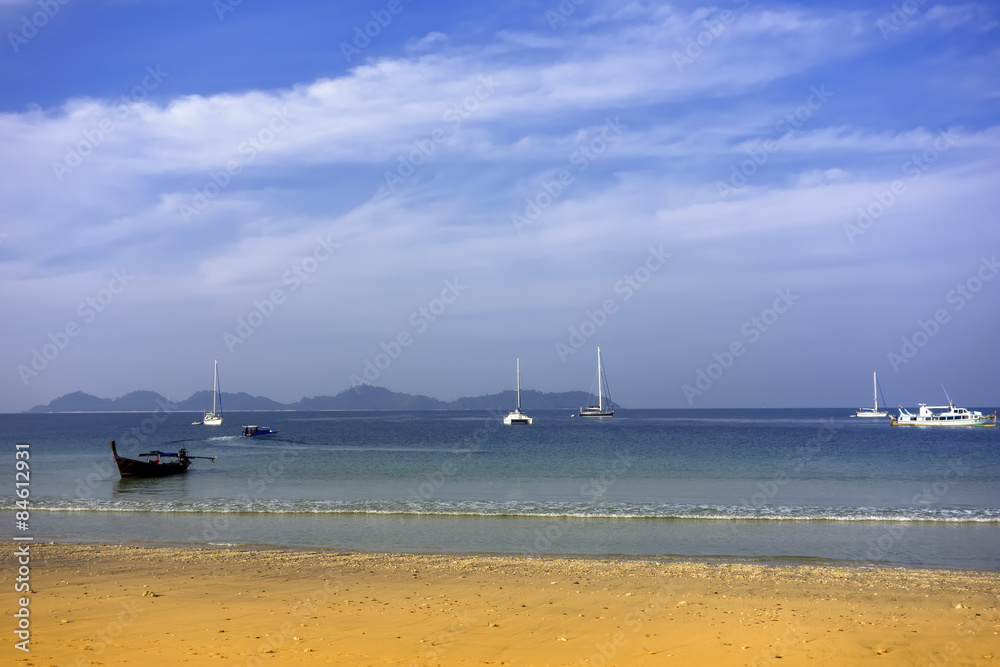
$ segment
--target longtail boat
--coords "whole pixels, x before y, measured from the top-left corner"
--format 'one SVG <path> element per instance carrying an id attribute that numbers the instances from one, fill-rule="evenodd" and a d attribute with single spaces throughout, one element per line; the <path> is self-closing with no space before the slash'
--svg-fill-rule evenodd
<path id="1" fill-rule="evenodd" d="M 122 477 L 155 477 L 166 476 L 186 472 L 193 459 L 208 459 L 214 461 L 216 457 L 210 457 L 188 456 L 184 447 L 177 452 L 152 451 L 139 454 L 138 457 L 145 457 L 145 461 L 118 456 L 115 441 L 111 439 L 110 444 L 115 462 Z"/>

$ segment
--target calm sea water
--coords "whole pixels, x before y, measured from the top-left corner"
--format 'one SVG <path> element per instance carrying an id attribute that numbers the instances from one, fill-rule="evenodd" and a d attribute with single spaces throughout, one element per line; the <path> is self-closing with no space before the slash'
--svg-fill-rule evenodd
<path id="1" fill-rule="evenodd" d="M 505 427 L 497 414 L 458 411 L 408 412 L 227 413 L 222 427 L 192 425 L 193 414 L 125 414 L 0 415 L 10 475 L 3 508 L 13 510 L 15 443 L 30 443 L 31 534 L 36 541 L 257 546 L 378 551 L 649 556 L 775 562 L 811 560 L 1000 571 L 1000 429 L 891 427 L 886 420 L 849 419 L 850 409 L 827 410 L 623 410 L 607 421 L 571 417 L 569 411 L 534 411 L 531 427 Z M 216 462 L 197 460 L 187 474 L 158 479 L 119 479 L 107 442 L 114 437 L 122 456 L 186 446 L 190 455 L 217 456 Z M 276 436 L 241 439 L 241 426 L 253 423 L 281 430 Z"/>

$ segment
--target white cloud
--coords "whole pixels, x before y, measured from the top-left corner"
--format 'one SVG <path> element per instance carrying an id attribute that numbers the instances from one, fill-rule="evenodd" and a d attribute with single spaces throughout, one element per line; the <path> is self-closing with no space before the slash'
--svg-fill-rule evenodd
<path id="1" fill-rule="evenodd" d="M 679 66 L 675 58 L 718 18 L 718 7 L 691 11 L 632 2 L 621 9 L 607 5 L 578 23 L 535 34 L 507 30 L 474 49 L 436 32 L 406 46 L 405 56 L 374 59 L 343 74 L 279 89 L 180 96 L 163 103 L 140 102 L 123 109 L 110 100 L 72 99 L 57 108 L 0 114 L 0 192 L 4 198 L 1 277 L 28 318 L 29 334 L 49 326 L 37 305 L 58 296 L 62 315 L 118 265 L 143 274 L 143 308 L 162 306 L 184 321 L 185 309 L 205 313 L 192 326 L 213 340 L 256 300 L 277 287 L 292 291 L 282 277 L 313 250 L 318 238 L 330 238 L 342 248 L 314 274 L 282 316 L 301 326 L 322 312 L 315 327 L 360 336 L 395 328 L 449 276 L 474 283 L 460 311 L 476 314 L 480 336 L 500 338 L 508 326 L 536 329 L 539 311 L 550 329 L 590 308 L 654 246 L 663 245 L 678 258 L 646 293 L 703 303 L 767 291 L 792 275 L 803 285 L 835 287 L 863 282 L 879 270 L 873 248 L 890 246 L 914 253 L 956 205 L 959 229 L 986 224 L 1000 171 L 995 158 L 1000 128 L 952 124 L 960 138 L 853 247 L 845 238 L 842 225 L 901 174 L 904 160 L 934 144 L 941 122 L 819 112 L 799 129 L 782 133 L 775 121 L 804 103 L 810 93 L 800 75 L 817 67 L 836 70 L 844 60 L 883 46 L 876 30 L 858 32 L 859 14 L 830 11 L 747 9 Z M 716 184 L 769 138 L 781 145 L 732 197 L 722 201 Z M 565 168 L 573 177 L 519 235 L 512 221 Z M 575 153 L 599 136 L 609 118 L 628 126 L 592 160 L 574 163 Z M 398 173 L 401 157 L 413 170 L 389 191 L 385 173 Z M 52 165 L 76 150 L 81 163 L 57 175 Z M 652 307 L 640 326 L 653 330 L 663 321 Z M 20 353 L 36 339 L 21 336 L 14 345 Z"/>

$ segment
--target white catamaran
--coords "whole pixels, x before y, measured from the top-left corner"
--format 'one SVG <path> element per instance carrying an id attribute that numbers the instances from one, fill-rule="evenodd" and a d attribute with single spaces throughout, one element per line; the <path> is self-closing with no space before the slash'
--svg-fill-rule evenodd
<path id="1" fill-rule="evenodd" d="M 597 351 L 597 359 L 598 363 L 597 370 L 598 400 L 598 404 L 580 408 L 579 413 L 580 417 L 611 417 L 614 415 L 613 404 L 611 400 L 608 384 L 603 369 L 600 349 L 598 346 Z M 605 405 L 605 395 L 607 399 L 607 403 Z"/>
<path id="2" fill-rule="evenodd" d="M 884 409 L 880 411 L 878 407 L 878 395 L 877 374 L 873 370 L 874 398 L 874 408 L 859 408 L 852 417 L 886 417 L 889 413 Z"/>
<path id="3" fill-rule="evenodd" d="M 519 357 L 517 360 L 517 371 L 516 375 L 517 379 L 517 405 L 516 409 L 508 414 L 503 421 L 505 425 L 532 425 L 532 418 L 526 415 L 521 412 L 520 393 L 519 368 Z"/>
<path id="4" fill-rule="evenodd" d="M 216 359 L 215 364 L 213 387 L 213 407 L 211 412 L 205 412 L 202 424 L 216 426 L 222 424 L 223 419 L 221 405 L 221 395 L 218 378 L 218 363 Z"/>

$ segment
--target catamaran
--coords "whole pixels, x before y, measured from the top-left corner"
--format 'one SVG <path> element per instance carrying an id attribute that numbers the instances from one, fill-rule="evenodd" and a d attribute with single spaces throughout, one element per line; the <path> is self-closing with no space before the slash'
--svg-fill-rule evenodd
<path id="1" fill-rule="evenodd" d="M 880 411 L 878 408 L 878 393 L 877 374 L 873 370 L 874 396 L 874 408 L 859 408 L 852 417 L 886 417 L 889 413 L 884 409 Z M 885 402 L 883 396 L 883 405 Z"/>
<path id="2" fill-rule="evenodd" d="M 221 395 L 218 378 L 218 363 L 216 359 L 215 364 L 213 387 L 213 408 L 211 412 L 206 412 L 202 423 L 205 425 L 221 425 L 223 420 L 221 405 Z"/>
<path id="3" fill-rule="evenodd" d="M 532 425 L 532 418 L 526 415 L 521 412 L 520 393 L 519 370 L 519 357 L 517 360 L 517 405 L 516 409 L 508 414 L 503 421 L 505 425 Z"/>
<path id="4" fill-rule="evenodd" d="M 612 417 L 614 412 L 607 380 L 603 369 L 600 349 L 598 346 L 597 351 L 597 368 L 598 404 L 580 408 L 579 413 L 580 417 Z M 605 394 L 608 402 L 605 405 Z"/>
<path id="5" fill-rule="evenodd" d="M 945 389 L 946 397 L 950 403 L 946 406 L 929 406 L 921 403 L 917 414 L 912 414 L 900 406 L 900 414 L 891 421 L 891 425 L 942 426 L 977 426 L 996 427 L 997 413 L 985 415 L 979 411 L 973 411 L 963 408 L 955 408 Z"/>

